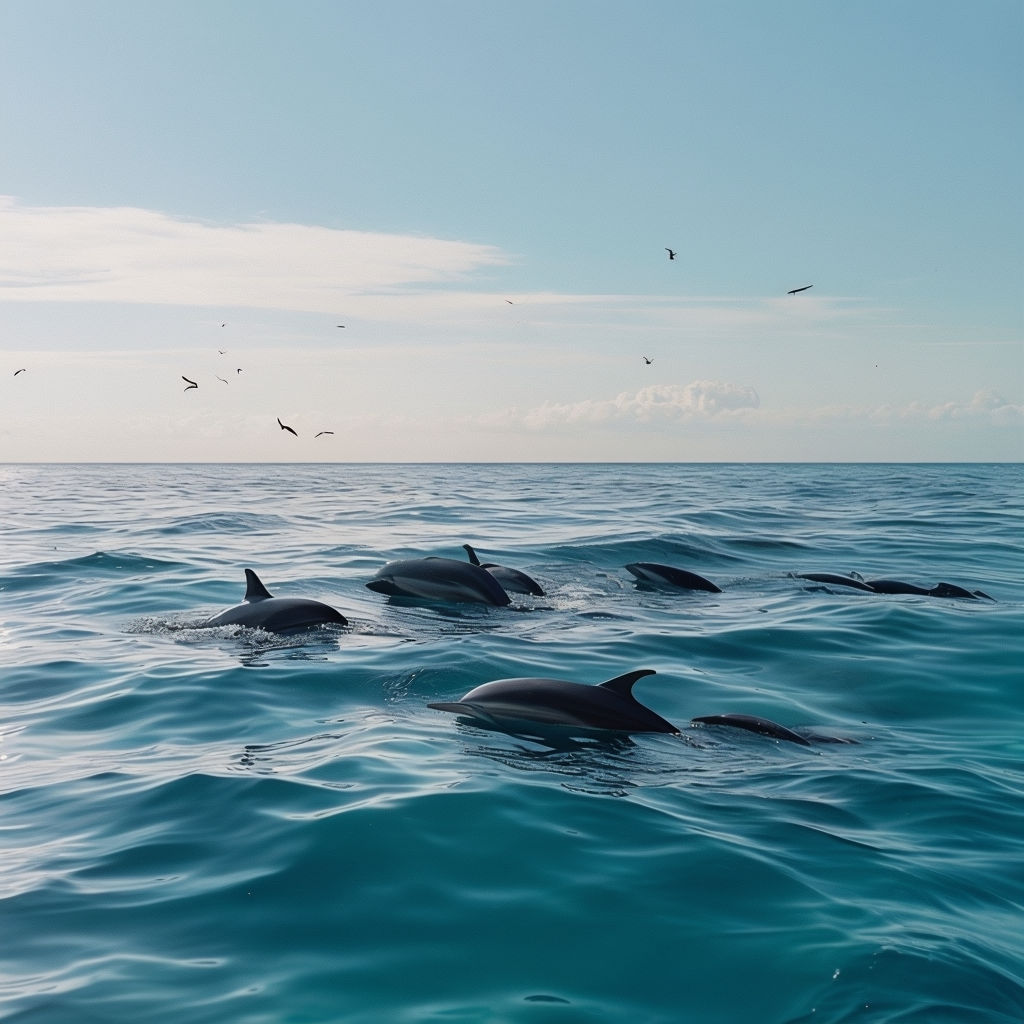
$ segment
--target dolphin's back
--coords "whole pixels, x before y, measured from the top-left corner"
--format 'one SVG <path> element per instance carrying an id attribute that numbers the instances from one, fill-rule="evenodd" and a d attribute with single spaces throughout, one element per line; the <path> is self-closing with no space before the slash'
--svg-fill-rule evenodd
<path id="1" fill-rule="evenodd" d="M 383 566 L 366 585 L 370 590 L 392 596 L 459 602 L 479 602 L 497 606 L 506 606 L 511 599 L 495 578 L 482 567 L 454 559 L 428 557 L 424 558 L 392 561 Z"/>
<path id="2" fill-rule="evenodd" d="M 672 566 L 647 562 L 629 563 L 626 567 L 640 582 L 660 586 L 669 585 L 685 589 L 700 590 L 720 594 L 720 589 L 716 584 L 693 572 Z"/>

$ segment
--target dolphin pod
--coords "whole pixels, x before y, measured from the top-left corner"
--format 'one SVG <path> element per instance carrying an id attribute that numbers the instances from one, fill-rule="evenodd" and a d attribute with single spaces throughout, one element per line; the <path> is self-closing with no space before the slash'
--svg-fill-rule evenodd
<path id="1" fill-rule="evenodd" d="M 348 620 L 335 609 L 319 601 L 301 598 L 282 598 L 271 595 L 253 569 L 246 568 L 245 575 L 247 585 L 243 602 L 212 617 L 204 623 L 204 627 L 238 625 L 262 629 L 273 632 L 286 633 L 330 623 L 346 626 Z"/>

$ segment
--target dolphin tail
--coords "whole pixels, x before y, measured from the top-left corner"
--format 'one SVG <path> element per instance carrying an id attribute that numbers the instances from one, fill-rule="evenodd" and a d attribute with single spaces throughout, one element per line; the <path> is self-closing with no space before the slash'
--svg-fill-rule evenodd
<path id="1" fill-rule="evenodd" d="M 244 600 L 248 602 L 263 600 L 272 597 L 271 595 L 257 575 L 252 569 L 247 568 L 244 570 L 247 585 Z"/>

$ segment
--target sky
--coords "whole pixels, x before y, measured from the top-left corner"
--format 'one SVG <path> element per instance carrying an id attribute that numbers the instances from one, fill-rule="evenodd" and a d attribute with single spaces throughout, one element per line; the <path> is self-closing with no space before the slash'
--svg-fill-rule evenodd
<path id="1" fill-rule="evenodd" d="M 1017 0 L 715 0 L 93 0 L 2 0 L 0 33 L 0 462 L 1022 461 L 1024 454 L 1024 6 Z"/>

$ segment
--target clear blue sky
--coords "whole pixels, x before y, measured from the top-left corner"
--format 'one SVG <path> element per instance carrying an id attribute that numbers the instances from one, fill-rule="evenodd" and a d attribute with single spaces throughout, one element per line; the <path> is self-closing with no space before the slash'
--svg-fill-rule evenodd
<path id="1" fill-rule="evenodd" d="M 97 2 L 4 0 L 0 15 L 0 461 L 69 460 L 999 460 L 1024 458 L 1024 76 L 1024 6 L 1018 0 L 843 2 L 521 0 Z"/>

